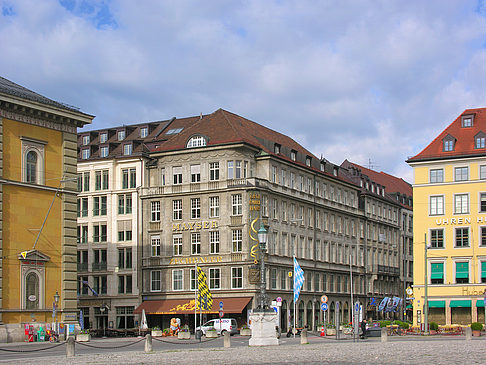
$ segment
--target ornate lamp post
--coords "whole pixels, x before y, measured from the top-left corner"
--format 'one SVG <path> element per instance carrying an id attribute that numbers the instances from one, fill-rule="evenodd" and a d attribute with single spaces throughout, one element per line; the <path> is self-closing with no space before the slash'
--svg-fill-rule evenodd
<path id="1" fill-rule="evenodd" d="M 58 335 L 59 333 L 58 324 L 58 320 L 57 313 L 58 305 L 60 298 L 60 296 L 57 290 L 54 296 L 54 304 L 55 320 L 55 324 L 56 328 L 55 330 Z"/>
<path id="2" fill-rule="evenodd" d="M 264 309 L 268 308 L 266 297 L 266 285 L 265 264 L 264 257 L 266 252 L 266 248 L 267 238 L 268 233 L 261 221 L 261 226 L 258 232 L 258 236 L 260 252 L 260 271 L 261 275 L 260 290 L 260 309 L 264 310 Z"/>

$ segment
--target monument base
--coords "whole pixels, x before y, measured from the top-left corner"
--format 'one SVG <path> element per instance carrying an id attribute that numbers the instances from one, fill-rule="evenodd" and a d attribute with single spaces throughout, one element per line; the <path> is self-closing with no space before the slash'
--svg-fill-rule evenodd
<path id="1" fill-rule="evenodd" d="M 278 318 L 276 313 L 272 310 L 254 310 L 250 316 L 251 326 L 251 337 L 249 341 L 249 346 L 272 346 L 279 345 L 279 341 L 277 337 L 276 328 L 276 323 L 278 323 Z"/>

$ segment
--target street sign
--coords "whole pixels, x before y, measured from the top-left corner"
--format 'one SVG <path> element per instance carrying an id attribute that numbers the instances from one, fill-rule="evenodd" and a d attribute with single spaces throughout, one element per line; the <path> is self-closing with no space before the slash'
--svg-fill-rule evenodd
<path id="1" fill-rule="evenodd" d="M 219 312 L 219 316 L 221 319 L 224 315 L 224 312 L 222 311 Z"/>
<path id="2" fill-rule="evenodd" d="M 282 302 L 282 298 L 281 297 L 277 297 L 276 300 L 278 302 Z"/>
<path id="3" fill-rule="evenodd" d="M 322 311 L 326 311 L 328 308 L 328 307 L 327 303 L 322 303 L 321 305 L 321 309 Z"/>
<path id="4" fill-rule="evenodd" d="M 329 298 L 325 295 L 322 295 L 321 298 L 321 302 L 323 303 L 327 303 L 328 299 Z"/>
<path id="5" fill-rule="evenodd" d="M 219 305 L 220 311 L 224 310 L 223 309 L 223 302 L 221 301 L 220 300 Z"/>

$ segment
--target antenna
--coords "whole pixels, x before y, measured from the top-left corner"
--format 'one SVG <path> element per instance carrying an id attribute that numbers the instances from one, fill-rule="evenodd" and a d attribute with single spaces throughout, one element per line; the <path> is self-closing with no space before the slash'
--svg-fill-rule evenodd
<path id="1" fill-rule="evenodd" d="M 370 159 L 369 157 L 368 162 L 367 168 L 371 170 L 375 170 L 379 165 L 373 162 L 371 158 Z"/>

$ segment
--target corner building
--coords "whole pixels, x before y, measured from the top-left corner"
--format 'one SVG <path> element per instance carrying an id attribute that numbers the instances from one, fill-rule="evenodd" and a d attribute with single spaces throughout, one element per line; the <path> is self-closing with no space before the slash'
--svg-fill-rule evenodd
<path id="1" fill-rule="evenodd" d="M 457 118 L 421 152 L 407 161 L 414 169 L 414 254 L 413 316 L 414 324 L 424 323 L 423 313 L 428 309 L 428 321 L 433 321 L 442 324 L 469 324 L 476 321 L 484 323 L 484 308 L 483 293 L 486 289 L 486 108 L 466 110 Z M 427 277 L 428 308 L 425 302 L 425 277 Z"/>

